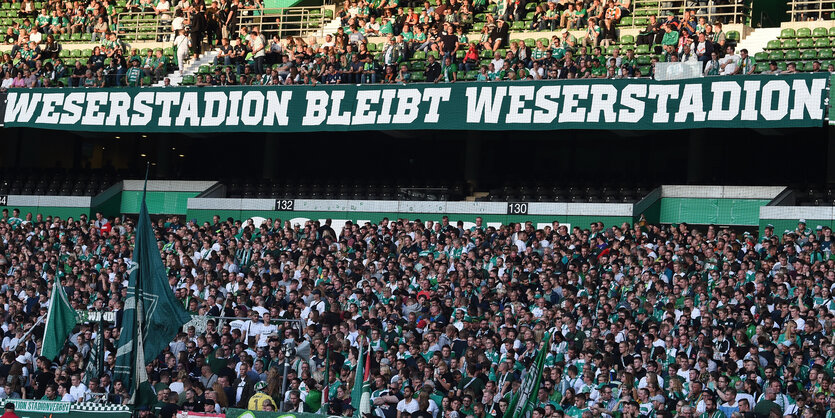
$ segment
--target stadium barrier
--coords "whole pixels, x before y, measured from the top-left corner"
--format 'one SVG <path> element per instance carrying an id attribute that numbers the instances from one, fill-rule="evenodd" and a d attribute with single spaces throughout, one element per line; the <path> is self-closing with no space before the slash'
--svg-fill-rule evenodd
<path id="1" fill-rule="evenodd" d="M 130 408 L 124 405 L 104 404 L 89 402 L 74 403 L 61 401 L 29 400 L 19 399 L 0 399 L 0 404 L 4 405 L 8 402 L 15 404 L 15 414 L 21 418 L 40 418 L 44 417 L 65 418 L 104 417 L 111 418 L 131 418 L 131 412 Z"/>
<path id="2" fill-rule="evenodd" d="M 643 219 L 651 223 L 685 223 L 697 225 L 711 224 L 764 227 L 767 223 L 795 223 L 800 217 L 815 220 L 822 225 L 831 225 L 835 216 L 835 208 L 785 206 L 775 199 L 787 189 L 782 186 L 689 186 L 667 185 L 656 188 L 634 203 L 501 202 L 329 200 L 276 198 L 272 199 L 222 198 L 224 186 L 214 181 L 157 181 L 149 182 L 149 205 L 151 213 L 163 215 L 184 215 L 186 220 L 203 223 L 212 221 L 213 216 L 245 221 L 252 218 L 259 225 L 262 219 L 279 219 L 301 224 L 308 220 L 332 219 L 335 225 L 341 225 L 346 221 L 359 222 L 378 222 L 384 218 L 440 221 L 441 216 L 448 215 L 452 221 L 462 220 L 466 229 L 472 227 L 479 216 L 487 226 L 497 226 L 511 222 L 531 221 L 538 229 L 557 221 L 564 225 L 586 226 L 593 222 L 602 222 L 607 225 L 638 222 Z M 109 218 L 123 214 L 133 214 L 137 205 L 128 201 L 136 186 L 136 181 L 124 180 L 94 197 L 0 195 L 0 207 L 20 209 L 23 216 L 28 213 L 67 217 L 100 212 Z"/>
<path id="3" fill-rule="evenodd" d="M 822 126 L 830 74 L 826 73 L 805 73 L 792 75 L 707 78 L 662 82 L 646 79 L 614 80 L 575 80 L 442 84 L 381 85 L 333 85 L 266 87 L 256 86 L 202 89 L 188 88 L 147 88 L 82 90 L 34 89 L 9 91 L 4 119 L 5 126 L 63 130 L 120 132 L 128 129 L 145 132 L 278 132 L 442 129 L 447 130 L 558 130 L 562 129 L 661 130 L 700 128 L 777 128 Z"/>

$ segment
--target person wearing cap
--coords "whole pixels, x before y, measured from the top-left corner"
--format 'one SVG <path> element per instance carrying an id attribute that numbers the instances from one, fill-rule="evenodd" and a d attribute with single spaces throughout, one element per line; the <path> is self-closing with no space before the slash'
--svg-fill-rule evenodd
<path id="1" fill-rule="evenodd" d="M 768 75 L 778 75 L 782 73 L 782 72 L 783 71 L 779 70 L 777 61 L 773 60 L 769 62 L 769 66 L 767 70 L 761 72 L 761 74 Z"/>
<path id="2" fill-rule="evenodd" d="M 265 411 L 264 406 L 267 405 L 271 405 L 274 411 L 278 409 L 274 399 L 264 392 L 267 387 L 267 382 L 259 381 L 254 386 L 255 393 L 249 398 L 247 409 L 255 411 Z"/>
<path id="3" fill-rule="evenodd" d="M 125 74 L 125 82 L 128 87 L 137 87 L 142 86 L 142 71 L 139 67 L 139 60 L 133 59 L 130 63 L 130 67 Z"/>

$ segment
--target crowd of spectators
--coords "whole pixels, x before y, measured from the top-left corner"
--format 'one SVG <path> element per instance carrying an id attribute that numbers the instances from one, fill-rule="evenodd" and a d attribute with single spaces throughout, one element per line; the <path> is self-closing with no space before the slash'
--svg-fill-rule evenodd
<path id="1" fill-rule="evenodd" d="M 262 25 L 239 27 L 239 16 L 261 14 L 262 4 L 254 0 L 204 1 L 132 0 L 118 7 L 106 0 L 82 4 L 46 3 L 39 12 L 30 0 L 21 4 L 20 16 L 24 19 L 9 26 L 6 41 L 15 44 L 0 68 L 1 88 L 65 86 L 109 86 L 140 85 L 150 77 L 160 79 L 179 63 L 181 74 L 187 58 L 200 56 L 205 45 L 220 50 L 213 70 L 197 74 L 191 83 L 199 86 L 222 85 L 246 85 L 431 82 L 654 77 L 656 63 L 698 61 L 705 75 L 751 74 L 763 70 L 745 50 L 738 53 L 722 28 L 722 19 L 708 23 L 704 13 L 712 10 L 694 2 L 679 16 L 672 12 L 660 17 L 651 16 L 633 44 L 620 44 L 619 21 L 633 13 L 631 0 L 566 0 L 537 4 L 519 0 L 443 0 L 425 1 L 419 6 L 394 0 L 346 0 L 335 17 L 343 26 L 323 38 L 277 37 L 260 33 Z M 119 35 L 118 9 L 154 14 L 170 31 L 159 39 L 173 42 L 177 58 L 167 55 L 149 61 L 142 56 L 128 56 Z M 59 57 L 61 49 L 54 36 L 81 31 L 102 39 L 101 49 L 68 67 Z M 556 34 L 530 42 L 510 38 L 510 32 L 548 31 Z M 126 79 L 136 57 L 142 73 L 139 78 Z M 383 45 L 369 45 L 370 37 L 383 37 Z M 811 71 L 835 70 L 829 65 L 821 63 Z M 783 72 L 797 72 L 796 66 L 789 66 Z M 771 68 L 767 73 L 782 72 Z"/>
<path id="2" fill-rule="evenodd" d="M 479 217 L 471 228 L 451 221 L 391 220 L 362 224 L 309 221 L 301 225 L 270 218 L 261 225 L 216 217 L 208 223 L 181 222 L 177 217 L 159 219 L 154 226 L 172 291 L 191 314 L 244 318 L 233 322 L 208 321 L 205 330 L 189 327 L 146 367 L 161 408 L 219 412 L 233 406 L 261 410 L 318 411 L 324 389 L 330 396 L 328 414 L 352 416 L 351 390 L 360 361 L 358 346 L 371 347 L 372 415 L 383 418 L 502 418 L 539 350 L 548 350 L 533 417 L 830 417 L 835 411 L 832 381 L 835 368 L 835 319 L 833 237 L 829 226 L 810 227 L 801 219 L 796 229 L 775 233 L 769 224 L 762 236 L 711 226 L 629 224 L 568 227 L 557 222 L 538 229 L 530 222 L 488 227 Z M 4 209 L 0 221 L 2 353 L 0 397 L 78 401 L 100 395 L 117 404 L 126 401 L 125 388 L 111 379 L 134 235 L 133 219 L 35 217 Z M 86 383 L 83 371 L 98 327 L 81 324 L 56 360 L 36 357 L 41 340 L 22 338 L 47 308 L 51 288 L 63 285 L 75 309 L 115 311 L 116 323 L 104 328 L 105 375 Z M 302 333 L 291 323 L 276 320 L 302 320 Z M 282 392 L 282 376 L 287 369 L 287 389 Z M 285 360 L 286 345 L 295 348 Z"/>

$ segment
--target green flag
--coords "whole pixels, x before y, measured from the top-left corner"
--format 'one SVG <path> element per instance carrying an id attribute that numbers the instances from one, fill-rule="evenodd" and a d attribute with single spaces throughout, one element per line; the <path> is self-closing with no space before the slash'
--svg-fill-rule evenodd
<path id="1" fill-rule="evenodd" d="M 536 405 L 536 399 L 541 382 L 546 357 L 550 343 L 550 333 L 546 333 L 543 339 L 542 345 L 533 362 L 530 366 L 527 373 L 522 381 L 519 391 L 513 397 L 504 418 L 516 418 L 529 417 Z"/>
<path id="2" fill-rule="evenodd" d="M 89 385 L 89 381 L 100 377 L 100 365 L 102 365 L 104 360 L 103 356 L 104 354 L 102 338 L 103 338 L 102 323 L 100 320 L 100 325 L 89 355 L 87 366 L 85 368 L 83 381 L 85 385 Z"/>
<path id="3" fill-rule="evenodd" d="M 326 350 L 326 358 L 322 392 L 321 397 L 321 405 L 320 409 L 318 413 L 322 415 L 327 415 L 329 407 L 329 391 L 330 385 L 329 380 L 330 366 L 330 354 L 329 337 L 325 340 Z"/>
<path id="4" fill-rule="evenodd" d="M 70 304 L 67 296 L 59 280 L 55 280 L 52 290 L 52 295 L 47 315 L 42 346 L 41 355 L 48 358 L 51 361 L 57 357 L 77 322 L 77 314 Z"/>
<path id="5" fill-rule="evenodd" d="M 143 194 L 136 234 L 132 262 L 129 267 L 129 282 L 123 317 L 121 334 L 118 342 L 114 378 L 121 381 L 132 393 L 131 403 L 141 405 L 156 401 L 155 396 L 148 400 L 144 395 L 149 387 L 145 366 L 156 358 L 176 335 L 184 324 L 191 319 L 172 292 L 161 258 Z"/>
<path id="6" fill-rule="evenodd" d="M 370 393 L 371 375 L 370 371 L 372 350 L 369 341 L 366 348 L 367 352 L 363 354 L 363 345 L 361 342 L 354 384 L 351 397 L 354 410 L 354 417 L 361 417 L 370 412 Z"/>

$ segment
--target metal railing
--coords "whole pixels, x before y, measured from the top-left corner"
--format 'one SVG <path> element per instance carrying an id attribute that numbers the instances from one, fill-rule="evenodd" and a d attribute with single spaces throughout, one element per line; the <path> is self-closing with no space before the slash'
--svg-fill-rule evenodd
<path id="1" fill-rule="evenodd" d="M 163 19 L 162 15 L 158 15 L 152 11 L 131 11 L 118 14 L 117 33 L 120 38 L 124 41 L 168 41 L 172 39 L 173 32 L 171 26 L 172 19 Z M 173 11 L 167 15 L 173 18 Z"/>
<path id="2" fill-rule="evenodd" d="M 251 29 L 256 26 L 262 35 L 268 40 L 277 34 L 280 39 L 290 36 L 299 37 L 297 36 L 321 35 L 324 27 L 333 18 L 333 8 L 321 6 L 311 7 L 270 8 L 250 9 L 242 10 L 238 17 L 236 30 L 245 27 Z"/>
<path id="3" fill-rule="evenodd" d="M 333 16 L 333 8 L 324 6 L 305 7 L 241 9 L 234 29 L 258 27 L 267 40 L 276 34 L 280 37 L 320 34 L 325 25 Z M 165 19 L 163 14 L 158 14 L 152 11 L 129 11 L 118 14 L 117 32 L 121 40 L 130 42 L 141 41 L 169 41 L 173 39 L 171 25 L 173 14 L 173 9 Z"/>
<path id="4" fill-rule="evenodd" d="M 634 11 L 630 16 L 632 21 L 630 25 L 621 25 L 621 27 L 644 28 L 651 15 L 656 16 L 661 22 L 671 12 L 680 17 L 685 10 L 696 10 L 696 18 L 705 17 L 707 23 L 720 22 L 724 24 L 751 24 L 752 9 L 749 1 L 733 1 L 729 4 L 717 5 L 709 5 L 705 2 L 697 2 L 693 0 L 638 0 L 633 2 Z"/>
<path id="5" fill-rule="evenodd" d="M 792 22 L 797 22 L 815 20 L 828 20 L 832 19 L 835 12 L 835 3 L 830 1 L 814 0 L 791 0 L 788 2 L 789 8 L 787 11 L 790 15 Z"/>

